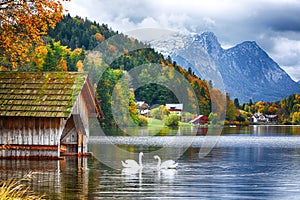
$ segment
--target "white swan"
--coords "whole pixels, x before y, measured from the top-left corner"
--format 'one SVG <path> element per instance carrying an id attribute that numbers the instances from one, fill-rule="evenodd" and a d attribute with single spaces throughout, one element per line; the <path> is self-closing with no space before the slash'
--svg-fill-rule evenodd
<path id="1" fill-rule="evenodd" d="M 121 161 L 123 167 L 127 168 L 140 169 L 143 167 L 142 162 L 143 151 L 142 153 L 141 151 L 139 154 L 139 162 L 138 164 L 135 160 L 129 159 L 128 159 L 124 161 L 125 162 Z"/>
<path id="2" fill-rule="evenodd" d="M 153 158 L 157 160 L 158 160 L 157 169 L 157 170 L 164 169 L 175 169 L 178 165 L 179 164 L 174 161 L 172 160 L 167 160 L 161 163 L 161 160 L 159 156 L 157 155 L 156 154 Z"/>

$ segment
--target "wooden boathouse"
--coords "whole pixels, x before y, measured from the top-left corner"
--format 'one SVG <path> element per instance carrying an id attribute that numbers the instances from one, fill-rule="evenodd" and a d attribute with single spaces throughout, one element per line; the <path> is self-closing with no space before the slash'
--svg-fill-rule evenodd
<path id="1" fill-rule="evenodd" d="M 23 159 L 38 158 L 56 159 L 64 155 L 84 155 L 88 152 L 87 147 L 89 132 L 89 121 L 92 117 L 101 118 L 102 116 L 100 108 L 96 101 L 94 91 L 88 77 L 88 73 L 68 72 L 0 72 L 0 158 L 19 158 Z"/>

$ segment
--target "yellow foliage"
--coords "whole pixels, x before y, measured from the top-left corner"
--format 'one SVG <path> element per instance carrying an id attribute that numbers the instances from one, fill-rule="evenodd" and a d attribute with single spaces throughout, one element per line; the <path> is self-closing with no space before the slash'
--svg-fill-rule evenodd
<path id="1" fill-rule="evenodd" d="M 77 48 L 73 50 L 74 51 L 70 53 L 71 56 L 75 54 L 78 55 L 83 51 L 81 48 Z"/>
<path id="2" fill-rule="evenodd" d="M 45 47 L 47 46 L 37 46 L 34 51 L 34 54 L 33 61 L 38 68 L 39 69 L 41 70 L 43 66 L 44 62 L 44 60 L 48 52 L 47 48 Z"/>
<path id="3" fill-rule="evenodd" d="M 169 79 L 173 79 L 174 77 L 174 71 L 176 70 L 172 69 L 174 70 L 168 70 L 168 73 Z"/>
<path id="4" fill-rule="evenodd" d="M 300 95 L 299 94 L 295 94 L 295 102 L 299 102 L 300 100 Z"/>
<path id="5" fill-rule="evenodd" d="M 263 101 L 260 101 L 255 104 L 256 107 L 260 107 L 265 104 Z"/>
<path id="6" fill-rule="evenodd" d="M 78 72 L 83 72 L 84 71 L 83 66 L 83 62 L 80 60 L 79 60 L 76 65 Z"/>
<path id="7" fill-rule="evenodd" d="M 292 122 L 300 122 L 300 112 L 294 112 L 292 116 Z"/>
<path id="8" fill-rule="evenodd" d="M 124 49 L 124 54 L 128 56 L 129 54 L 129 50 L 125 48 Z"/>
<path id="9" fill-rule="evenodd" d="M 193 107 L 193 111 L 194 110 L 198 109 L 196 107 L 197 104 L 196 99 L 194 96 L 195 96 L 193 92 L 190 88 L 187 88 L 188 94 L 188 98 L 192 107 Z"/>
<path id="10" fill-rule="evenodd" d="M 60 1 L 50 0 L 41 0 L 37 1 L 5 1 L 1 3 L 0 16 L 1 27 L 0 30 L 0 47 L 1 57 L 8 60 L 12 67 L 12 69 L 17 69 L 19 63 L 21 64 L 28 61 L 28 57 L 30 53 L 30 50 L 33 46 L 38 45 L 43 43 L 42 39 L 42 35 L 46 34 L 49 27 L 54 28 L 56 24 L 63 16 L 63 12 L 64 10 Z"/>
<path id="11" fill-rule="evenodd" d="M 97 26 L 93 25 L 91 25 L 90 28 L 91 29 L 97 30 L 98 29 Z"/>

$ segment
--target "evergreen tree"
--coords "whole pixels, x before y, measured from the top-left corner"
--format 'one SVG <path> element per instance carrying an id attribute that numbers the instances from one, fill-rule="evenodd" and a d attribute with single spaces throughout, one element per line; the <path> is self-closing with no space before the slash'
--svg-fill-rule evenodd
<path id="1" fill-rule="evenodd" d="M 234 100 L 234 104 L 237 109 L 240 109 L 240 106 L 238 98 L 235 98 Z"/>

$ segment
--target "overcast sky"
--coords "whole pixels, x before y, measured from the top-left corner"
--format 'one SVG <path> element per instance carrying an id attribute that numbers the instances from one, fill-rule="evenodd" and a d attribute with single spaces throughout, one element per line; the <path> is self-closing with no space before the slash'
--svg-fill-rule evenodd
<path id="1" fill-rule="evenodd" d="M 72 16 L 78 15 L 82 17 L 102 23 L 108 24 L 112 29 L 124 32 L 141 28 L 159 28 L 200 33 L 207 31 L 213 31 L 218 38 L 223 48 L 228 48 L 247 40 L 255 41 L 296 81 L 300 80 L 300 0 L 83 0 L 73 0 L 64 4 Z"/>

